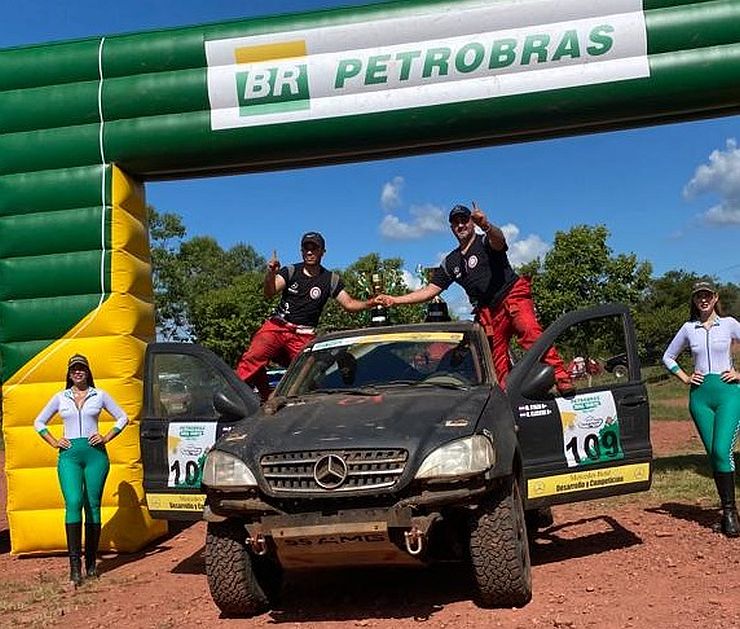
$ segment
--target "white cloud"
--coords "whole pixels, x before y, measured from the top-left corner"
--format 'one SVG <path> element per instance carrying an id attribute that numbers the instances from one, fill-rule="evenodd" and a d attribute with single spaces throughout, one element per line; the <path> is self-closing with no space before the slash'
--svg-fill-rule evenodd
<path id="1" fill-rule="evenodd" d="M 405 283 L 409 290 L 411 291 L 419 289 L 422 285 L 421 280 L 416 273 L 417 272 L 412 272 L 406 269 L 402 269 L 402 275 Z"/>
<path id="2" fill-rule="evenodd" d="M 513 267 L 517 267 L 543 256 L 549 251 L 550 247 L 547 243 L 542 240 L 539 235 L 533 234 L 528 235 L 525 239 L 519 240 L 520 229 L 515 224 L 506 224 L 501 227 L 509 246 L 508 255 L 509 260 Z"/>
<path id="3" fill-rule="evenodd" d="M 696 170 L 693 177 L 684 188 L 683 192 L 685 199 L 692 199 L 702 194 L 714 194 L 719 196 L 720 202 L 700 216 L 706 223 L 714 225 L 740 225 L 740 150 L 735 139 L 727 139 L 725 150 L 715 150 L 710 154 L 708 163 L 700 165 Z"/>
<path id="4" fill-rule="evenodd" d="M 443 211 L 438 207 L 431 204 L 419 206 L 412 206 L 409 211 L 410 221 L 404 221 L 394 214 L 389 214 L 384 217 L 379 228 L 381 235 L 387 238 L 397 240 L 409 240 L 421 238 L 429 234 L 442 232 L 447 229 L 447 222 Z"/>
<path id="5" fill-rule="evenodd" d="M 390 211 L 400 206 L 401 202 L 400 192 L 404 184 L 404 177 L 396 176 L 390 181 L 385 183 L 383 186 L 380 199 L 381 206 L 386 211 Z"/>

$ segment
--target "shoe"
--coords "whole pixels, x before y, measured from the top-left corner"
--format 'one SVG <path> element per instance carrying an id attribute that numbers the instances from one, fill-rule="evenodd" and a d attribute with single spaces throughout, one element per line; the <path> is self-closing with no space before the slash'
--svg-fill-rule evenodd
<path id="1" fill-rule="evenodd" d="M 82 575 L 81 555 L 82 539 L 82 523 L 65 524 L 70 567 L 70 574 L 69 579 L 75 588 L 80 586 L 83 580 Z"/>
<path id="2" fill-rule="evenodd" d="M 85 569 L 87 578 L 99 578 L 96 565 L 96 561 L 101 529 L 101 523 L 85 523 Z"/>
<path id="3" fill-rule="evenodd" d="M 722 512 L 720 527 L 721 532 L 726 536 L 732 538 L 740 537 L 740 519 L 736 508 L 735 497 L 735 476 L 734 472 L 715 472 L 714 477 L 721 504 Z"/>
<path id="4" fill-rule="evenodd" d="M 557 390 L 560 395 L 564 397 L 572 397 L 576 395 L 576 387 L 569 383 L 567 384 L 564 383 L 557 385 Z"/>

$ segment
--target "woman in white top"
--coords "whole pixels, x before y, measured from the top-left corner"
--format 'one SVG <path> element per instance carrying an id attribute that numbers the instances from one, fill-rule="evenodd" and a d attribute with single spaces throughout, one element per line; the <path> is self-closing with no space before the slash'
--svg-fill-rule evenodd
<path id="1" fill-rule="evenodd" d="M 85 510 L 85 555 L 86 573 L 88 577 L 97 577 L 96 556 L 101 530 L 101 517 L 100 506 L 104 486 L 110 466 L 105 444 L 119 434 L 128 421 L 126 414 L 104 390 L 96 389 L 87 357 L 76 353 L 68 361 L 66 384 L 67 388 L 54 395 L 37 417 L 33 425 L 41 437 L 52 447 L 59 450 L 58 475 L 65 503 L 65 523 L 70 561 L 70 579 L 75 586 L 81 585 L 82 510 Z M 100 413 L 105 408 L 116 420 L 115 425 L 104 436 L 99 433 L 98 422 Z M 57 412 L 61 416 L 63 423 L 63 436 L 58 439 L 53 436 L 47 427 L 48 423 Z"/>
<path id="2" fill-rule="evenodd" d="M 740 525 L 735 500 L 735 469 L 733 453 L 740 426 L 740 376 L 734 368 L 732 358 L 732 342 L 740 340 L 740 323 L 732 317 L 722 317 L 718 294 L 714 285 L 706 280 L 694 283 L 691 299 L 689 321 L 684 323 L 664 353 L 663 362 L 668 369 L 690 388 L 689 409 L 709 457 L 722 508 L 721 530 L 728 537 L 740 537 Z M 676 363 L 676 358 L 686 347 L 690 348 L 694 365 L 692 374 L 688 374 Z"/>

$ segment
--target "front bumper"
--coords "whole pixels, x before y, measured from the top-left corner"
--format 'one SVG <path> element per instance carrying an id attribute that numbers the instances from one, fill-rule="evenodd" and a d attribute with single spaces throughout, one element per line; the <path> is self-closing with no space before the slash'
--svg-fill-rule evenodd
<path id="1" fill-rule="evenodd" d="M 429 490 L 399 500 L 389 506 L 345 509 L 337 508 L 288 513 L 256 496 L 238 496 L 210 493 L 203 517 L 211 523 L 233 518 L 243 521 L 247 534 L 247 541 L 255 554 L 272 554 L 284 568 L 311 568 L 319 566 L 360 565 L 399 565 L 418 564 L 427 559 L 432 528 L 444 519 L 450 511 L 474 509 L 491 491 L 492 484 L 481 479 L 464 487 Z"/>

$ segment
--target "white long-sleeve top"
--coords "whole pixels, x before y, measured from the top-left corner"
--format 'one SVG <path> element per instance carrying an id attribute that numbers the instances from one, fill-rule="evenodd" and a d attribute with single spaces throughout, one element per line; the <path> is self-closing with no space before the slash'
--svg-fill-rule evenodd
<path id="1" fill-rule="evenodd" d="M 102 390 L 89 387 L 87 394 L 80 408 L 78 409 L 71 389 L 64 390 L 54 395 L 36 418 L 34 422 L 34 428 L 40 433 L 46 430 L 48 422 L 58 412 L 63 421 L 64 437 L 70 439 L 83 437 L 87 438 L 98 431 L 98 424 L 100 413 L 104 408 L 116 419 L 115 428 L 120 432 L 128 422 L 127 415 L 108 393 Z"/>
<path id="2" fill-rule="evenodd" d="M 719 374 L 733 367 L 731 349 L 733 340 L 740 340 L 740 323 L 732 317 L 717 317 L 712 325 L 707 329 L 698 321 L 690 321 L 683 324 L 663 355 L 663 362 L 670 372 L 676 373 L 679 369 L 676 359 L 685 348 L 689 347 L 692 354 L 694 366 L 694 372 L 702 374 Z"/>

